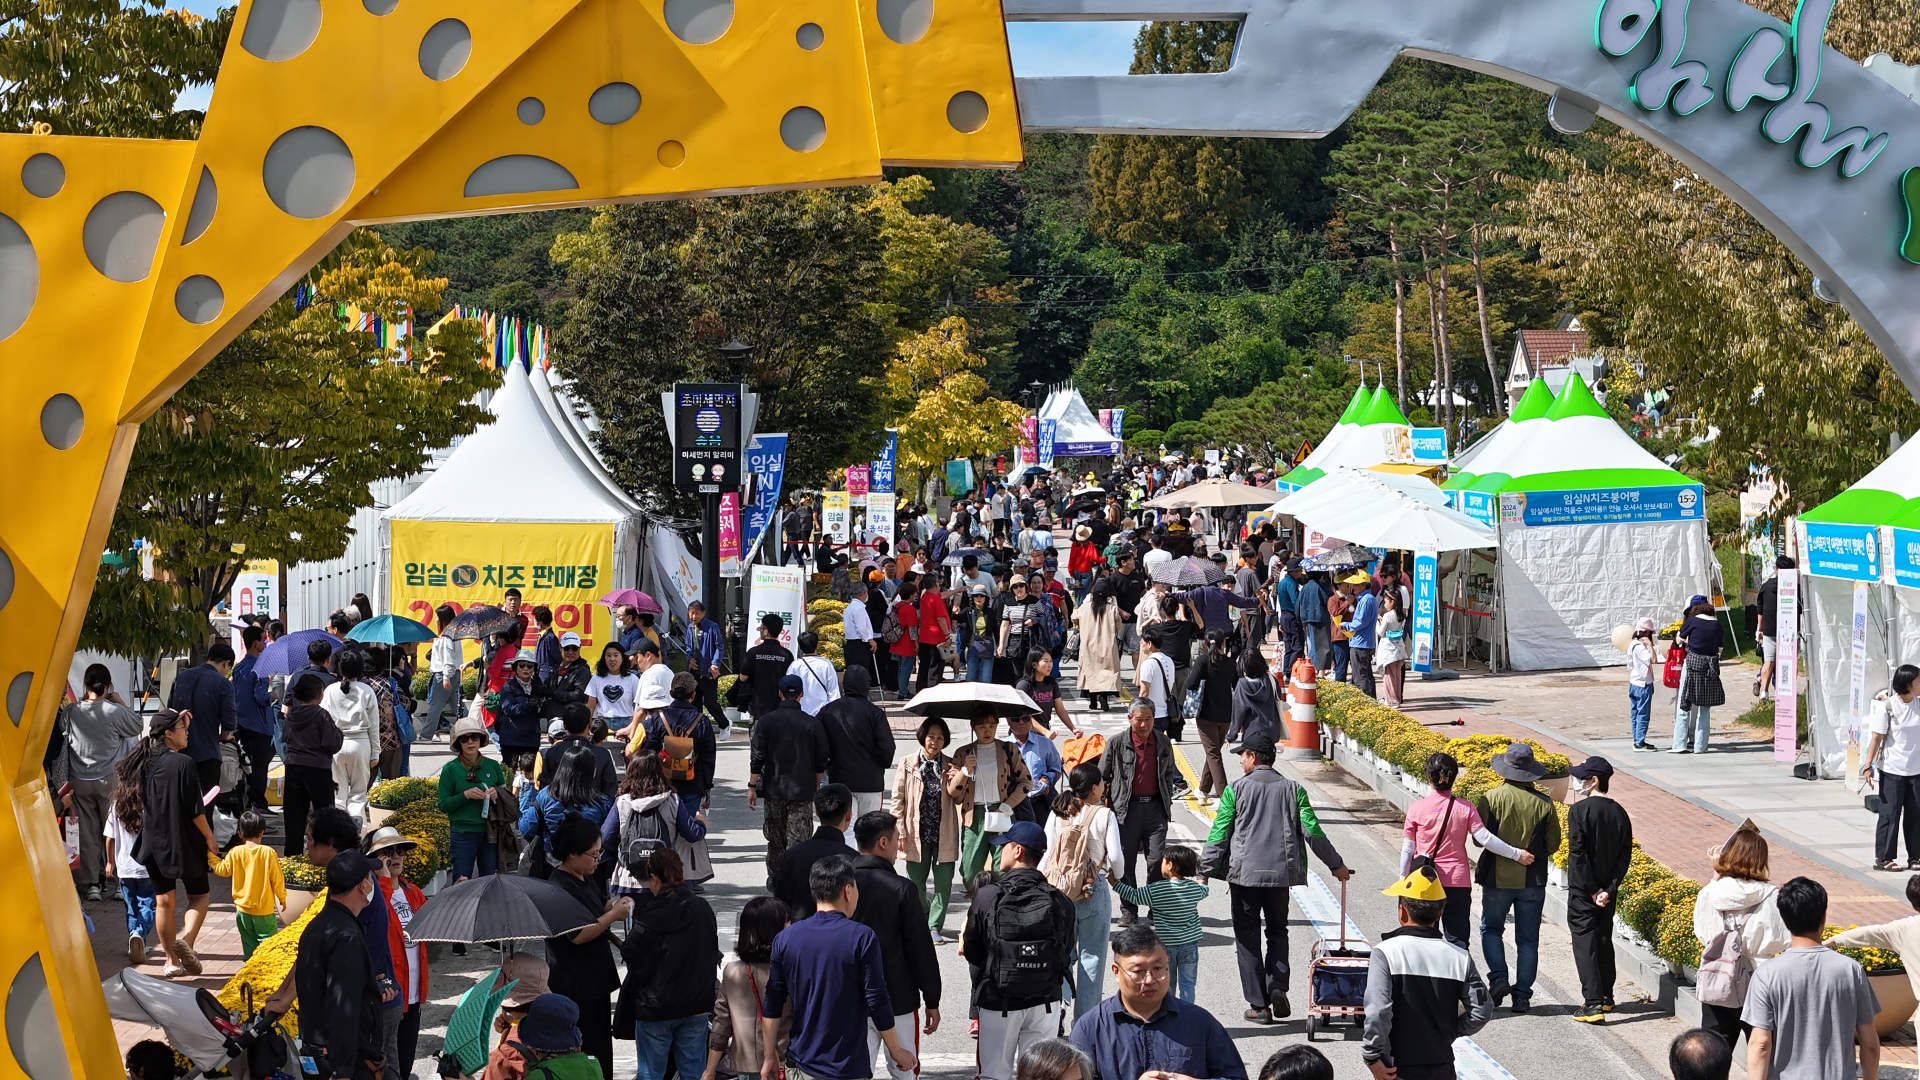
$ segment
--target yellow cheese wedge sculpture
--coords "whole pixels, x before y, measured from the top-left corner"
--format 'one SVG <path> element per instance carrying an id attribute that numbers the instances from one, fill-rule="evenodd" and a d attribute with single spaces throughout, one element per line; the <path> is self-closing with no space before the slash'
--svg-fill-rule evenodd
<path id="1" fill-rule="evenodd" d="M 0 134 L 0 404 L 0 454 L 9 511 L 0 518 L 0 766 L 14 815 L 0 827 L 0 978 L 7 985 L 1 1077 L 114 1079 L 123 1073 L 40 764 L 139 423 L 356 225 L 373 222 L 876 181 L 884 164 L 1013 167 L 1021 162 L 1020 125 L 1001 14 L 996 0 L 777 0 L 748 7 L 729 0 L 242 0 L 200 139 L 196 143 Z"/>

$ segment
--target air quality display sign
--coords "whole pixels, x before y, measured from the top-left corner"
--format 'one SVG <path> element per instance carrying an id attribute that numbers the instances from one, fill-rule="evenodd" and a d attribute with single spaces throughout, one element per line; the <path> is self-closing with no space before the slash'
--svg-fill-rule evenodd
<path id="1" fill-rule="evenodd" d="M 710 493 L 739 490 L 741 470 L 740 438 L 742 394 L 740 384 L 675 383 L 672 395 L 675 429 L 674 483 L 680 490 Z"/>

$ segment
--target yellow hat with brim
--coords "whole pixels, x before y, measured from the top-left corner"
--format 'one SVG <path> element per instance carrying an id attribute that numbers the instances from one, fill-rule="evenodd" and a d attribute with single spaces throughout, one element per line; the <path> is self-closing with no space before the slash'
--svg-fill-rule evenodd
<path id="1" fill-rule="evenodd" d="M 1372 579 L 1365 571 L 1357 571 L 1344 578 L 1339 579 L 1340 583 L 1349 584 L 1369 584 Z"/>
<path id="2" fill-rule="evenodd" d="M 1435 901 L 1443 901 L 1447 898 L 1445 889 L 1437 879 L 1424 869 L 1416 869 L 1383 891 L 1383 895 L 1402 897 L 1418 900 Z"/>

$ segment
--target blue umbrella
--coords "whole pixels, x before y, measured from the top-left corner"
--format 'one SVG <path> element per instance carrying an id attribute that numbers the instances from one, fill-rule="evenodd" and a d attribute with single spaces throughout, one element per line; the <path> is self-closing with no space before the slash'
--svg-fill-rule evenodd
<path id="1" fill-rule="evenodd" d="M 432 641 L 438 636 L 435 631 L 418 621 L 402 616 L 387 614 L 363 621 L 355 625 L 347 636 L 348 640 L 363 642 L 395 645 L 403 643 Z"/>
<path id="2" fill-rule="evenodd" d="M 333 648 L 337 648 L 340 642 L 324 630 L 315 629 L 294 632 L 280 638 L 266 647 L 255 664 L 254 673 L 259 676 L 288 675 L 308 665 L 308 645 L 314 641 L 325 641 Z"/>

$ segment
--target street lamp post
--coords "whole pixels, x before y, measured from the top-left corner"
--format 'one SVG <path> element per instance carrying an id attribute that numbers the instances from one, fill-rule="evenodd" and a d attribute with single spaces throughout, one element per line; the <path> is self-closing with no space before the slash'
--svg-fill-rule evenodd
<path id="1" fill-rule="evenodd" d="M 720 604 L 722 593 L 719 546 L 721 494 L 709 493 L 703 496 L 703 535 L 702 590 L 717 606 L 713 616 L 725 628 L 733 670 L 739 672 L 744 661 L 747 616 L 745 603 Z M 744 384 L 746 380 L 746 368 L 755 348 L 734 337 L 717 349 L 724 369 L 730 377 Z M 741 474 L 739 488 L 743 495 L 747 489 Z M 743 444 L 748 434 L 743 432 Z"/>

